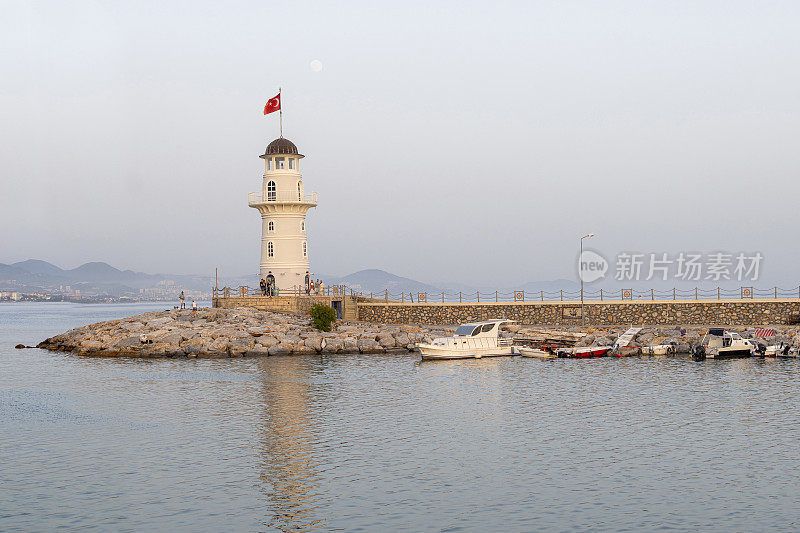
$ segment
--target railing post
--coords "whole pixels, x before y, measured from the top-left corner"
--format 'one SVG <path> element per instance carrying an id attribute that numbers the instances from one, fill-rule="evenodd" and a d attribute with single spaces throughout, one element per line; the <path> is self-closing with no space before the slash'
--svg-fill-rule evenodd
<path id="1" fill-rule="evenodd" d="M 522 301 L 525 302 L 525 292 L 523 288 L 522 295 Z"/>
<path id="2" fill-rule="evenodd" d="M 404 292 L 401 292 L 401 303 L 404 303 Z"/>
<path id="3" fill-rule="evenodd" d="M 676 300 L 676 289 L 674 286 L 673 291 L 673 300 Z"/>
<path id="4" fill-rule="evenodd" d="M 563 290 L 564 289 L 560 290 L 560 298 L 563 303 Z"/>
<path id="5" fill-rule="evenodd" d="M 624 300 L 624 296 L 623 289 L 620 289 L 620 300 Z"/>
<path id="6" fill-rule="evenodd" d="M 463 292 L 459 291 L 459 303 L 462 303 L 462 293 Z M 800 287 L 799 290 L 800 292 Z"/>
<path id="7" fill-rule="evenodd" d="M 442 295 L 442 303 L 446 302 L 445 301 L 445 293 L 443 290 Z"/>
<path id="8" fill-rule="evenodd" d="M 543 289 L 541 292 L 541 301 L 543 302 L 544 300 Z M 800 292 L 800 289 L 799 290 Z"/>
<path id="9" fill-rule="evenodd" d="M 386 289 L 385 292 L 385 303 L 388 303 L 388 289 Z"/>
<path id="10" fill-rule="evenodd" d="M 601 287 L 600 292 L 600 300 L 603 301 L 603 290 Z"/>
<path id="11" fill-rule="evenodd" d="M 778 289 L 776 285 L 775 290 L 775 299 L 779 298 L 778 297 Z"/>
<path id="12" fill-rule="evenodd" d="M 698 289 L 696 286 L 695 291 L 695 300 L 696 300 L 700 299 L 698 297 Z"/>
<path id="13" fill-rule="evenodd" d="M 498 292 L 496 289 L 496 302 L 498 302 L 499 301 L 498 296 Z"/>
<path id="14" fill-rule="evenodd" d="M 718 300 L 722 299 L 721 298 L 721 291 L 719 285 L 718 287 Z"/>
<path id="15" fill-rule="evenodd" d="M 654 301 L 654 289 L 651 288 L 651 301 Z"/>
<path id="16" fill-rule="evenodd" d="M 476 291 L 476 296 L 478 304 L 480 301 L 480 291 L 478 291 L 480 290 Z"/>

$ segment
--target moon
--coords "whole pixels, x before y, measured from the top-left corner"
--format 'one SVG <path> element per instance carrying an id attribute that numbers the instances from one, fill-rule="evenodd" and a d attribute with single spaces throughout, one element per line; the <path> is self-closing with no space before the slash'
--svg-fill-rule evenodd
<path id="1" fill-rule="evenodd" d="M 315 59 L 310 62 L 310 66 L 311 70 L 315 72 L 319 72 L 323 70 L 323 64 L 320 60 L 316 59 Z"/>

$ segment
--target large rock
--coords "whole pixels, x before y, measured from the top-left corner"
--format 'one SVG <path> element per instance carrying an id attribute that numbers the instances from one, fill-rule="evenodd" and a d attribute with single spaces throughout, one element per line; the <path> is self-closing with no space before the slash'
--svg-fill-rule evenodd
<path id="1" fill-rule="evenodd" d="M 227 350 L 230 354 L 235 356 L 239 356 L 250 350 L 254 347 L 254 342 L 252 338 L 240 338 L 228 342 L 227 346 Z"/>
<path id="2" fill-rule="evenodd" d="M 156 329 L 168 324 L 174 321 L 172 317 L 166 317 L 158 318 L 147 321 L 146 325 L 150 328 Z"/>
<path id="3" fill-rule="evenodd" d="M 277 356 L 288 355 L 292 353 L 291 348 L 285 345 L 281 344 L 276 344 L 268 349 L 268 354 L 271 356 Z"/>
<path id="4" fill-rule="evenodd" d="M 367 338 L 362 338 L 357 341 L 358 352 L 367 354 L 370 353 L 380 353 L 384 351 L 384 350 L 378 342 L 373 339 Z"/>
<path id="5" fill-rule="evenodd" d="M 268 348 L 275 345 L 279 343 L 278 339 L 272 336 L 268 335 L 257 337 L 255 342 L 263 347 Z"/>

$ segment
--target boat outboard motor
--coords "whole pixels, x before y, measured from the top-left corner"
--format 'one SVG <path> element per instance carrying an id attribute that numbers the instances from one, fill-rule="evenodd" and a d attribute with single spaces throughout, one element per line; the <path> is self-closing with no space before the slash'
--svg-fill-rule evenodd
<path id="1" fill-rule="evenodd" d="M 705 346 L 701 345 L 696 345 L 691 348 L 692 359 L 695 361 L 702 361 L 706 359 L 706 351 Z"/>

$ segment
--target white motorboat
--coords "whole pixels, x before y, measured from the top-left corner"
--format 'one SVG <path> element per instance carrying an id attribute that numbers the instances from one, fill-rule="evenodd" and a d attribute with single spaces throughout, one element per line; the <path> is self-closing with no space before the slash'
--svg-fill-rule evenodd
<path id="1" fill-rule="evenodd" d="M 646 347 L 642 347 L 642 354 L 647 355 L 668 355 L 674 353 L 675 349 L 674 345 L 668 344 L 661 344 L 659 345 L 651 345 Z"/>
<path id="2" fill-rule="evenodd" d="M 526 357 L 544 359 L 553 359 L 558 358 L 558 355 L 552 351 L 535 348 L 520 346 L 513 347 L 517 353 L 522 356 Z"/>
<path id="3" fill-rule="evenodd" d="M 779 344 L 766 347 L 763 352 L 763 357 L 792 358 L 798 358 L 798 348 L 792 346 L 789 344 L 781 343 Z"/>
<path id="4" fill-rule="evenodd" d="M 505 356 L 512 355 L 512 339 L 501 339 L 499 333 L 501 325 L 512 321 L 504 319 L 467 323 L 459 326 L 452 337 L 435 338 L 431 343 L 419 343 L 415 346 L 420 352 L 423 360 L 438 359 L 448 359 L 477 358 L 493 356 Z"/>
<path id="5" fill-rule="evenodd" d="M 700 344 L 692 348 L 692 355 L 695 360 L 700 360 L 708 358 L 720 359 L 753 357 L 756 347 L 756 343 L 748 339 L 744 339 L 737 333 L 727 331 L 722 328 L 709 328 L 708 332 L 701 340 Z"/>

